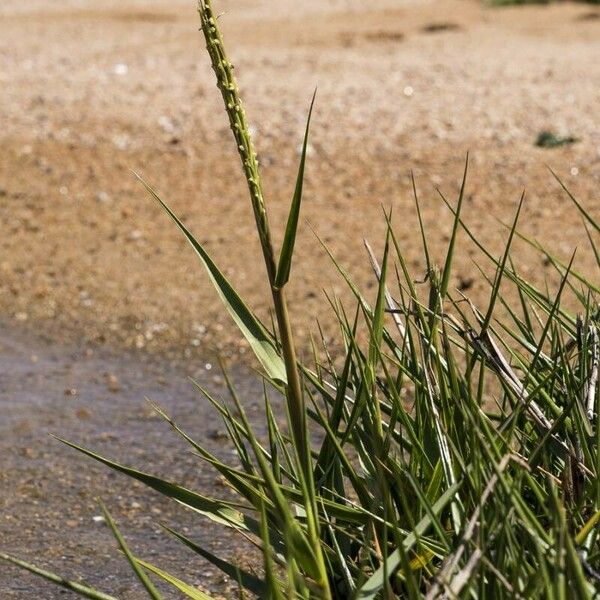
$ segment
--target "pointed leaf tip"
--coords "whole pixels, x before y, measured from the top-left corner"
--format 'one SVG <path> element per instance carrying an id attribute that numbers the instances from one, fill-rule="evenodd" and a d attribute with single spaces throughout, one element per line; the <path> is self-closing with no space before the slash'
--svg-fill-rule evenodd
<path id="1" fill-rule="evenodd" d="M 172 219 L 194 249 L 201 260 L 215 288 L 225 307 L 242 333 L 249 343 L 255 355 L 261 363 L 270 377 L 275 380 L 285 384 L 287 380 L 284 362 L 279 354 L 271 336 L 242 299 L 225 276 L 219 269 L 205 249 L 195 238 L 152 187 L 136 174 L 146 189 Z"/>
<path id="2" fill-rule="evenodd" d="M 316 97 L 317 90 L 315 89 L 311 102 L 308 116 L 295 189 L 288 218 L 284 239 L 281 250 L 275 281 L 275 287 L 280 289 L 289 281 L 291 266 L 300 212 L 300 207 L 302 199 L 304 175 L 311 117 Z"/>

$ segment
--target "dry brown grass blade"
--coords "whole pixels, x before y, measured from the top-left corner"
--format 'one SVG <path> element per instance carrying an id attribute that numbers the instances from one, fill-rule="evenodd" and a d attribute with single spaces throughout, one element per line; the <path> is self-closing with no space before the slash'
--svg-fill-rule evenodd
<path id="1" fill-rule="evenodd" d="M 590 328 L 590 337 L 592 353 L 592 366 L 590 376 L 586 388 L 586 400 L 587 416 L 590 421 L 593 421 L 595 409 L 596 390 L 598 381 L 599 361 L 599 349 L 598 332 L 596 327 L 592 325 Z"/>

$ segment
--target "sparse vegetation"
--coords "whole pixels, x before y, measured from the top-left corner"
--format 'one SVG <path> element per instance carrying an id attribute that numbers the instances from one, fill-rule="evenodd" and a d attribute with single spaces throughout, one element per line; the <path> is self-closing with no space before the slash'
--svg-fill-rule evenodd
<path id="1" fill-rule="evenodd" d="M 302 198 L 308 125 L 282 249 L 275 253 L 260 181 L 259 168 L 240 97 L 209 0 L 200 0 L 202 29 L 245 173 L 276 315 L 272 329 L 260 322 L 195 237 L 148 185 L 149 191 L 177 225 L 199 257 L 224 304 L 261 363 L 267 387 L 287 398 L 287 428 L 279 428 L 267 391 L 263 397 L 268 438 L 255 435 L 241 399 L 228 379 L 231 403 L 214 398 L 198 384 L 199 390 L 221 415 L 239 462 L 226 465 L 159 408 L 155 409 L 196 453 L 225 479 L 237 498 L 222 500 L 126 466 L 66 441 L 70 446 L 237 533 L 241 542 L 263 555 L 265 567 L 253 570 L 213 555 L 179 532 L 167 529 L 188 551 L 211 562 L 240 584 L 240 593 L 265 598 L 594 598 L 599 587 L 600 464 L 598 414 L 599 351 L 597 285 L 536 242 L 525 238 L 555 270 L 561 282 L 555 287 L 538 288 L 525 278 L 511 256 L 512 241 L 519 236 L 520 199 L 502 256 L 494 256 L 460 218 L 467 181 L 467 167 L 456 203 L 441 199 L 455 217 L 445 259 L 439 267 L 433 263 L 424 226 L 420 232 L 427 271 L 424 283 L 410 270 L 387 213 L 388 229 L 380 261 L 366 243 L 377 284 L 375 299 L 370 302 L 335 257 L 331 256 L 357 301 L 351 309 L 330 296 L 328 301 L 338 320 L 342 356 L 332 356 L 324 339 L 315 347 L 311 365 L 297 360 L 286 298 Z M 464 234 L 496 271 L 494 278 L 480 277 L 489 287 L 488 305 L 479 307 L 449 285 L 459 236 Z M 208 595 L 132 553 L 106 508 L 105 517 L 132 569 L 151 598 L 162 597 L 152 577 L 175 588 L 187 598 L 206 599 Z M 3 554 L 2 558 L 89 598 L 112 598 Z M 579 202 L 564 189 L 583 219 L 585 231 L 600 268 L 599 225 Z"/>
<path id="2" fill-rule="evenodd" d="M 551 148 L 574 144 L 578 141 L 576 137 L 570 135 L 564 136 L 558 135 L 550 131 L 543 131 L 538 134 L 535 145 L 542 148 Z"/>
<path id="3" fill-rule="evenodd" d="M 532 4 L 550 4 L 551 0 L 490 0 L 490 4 L 493 6 L 514 6 Z"/>
<path id="4" fill-rule="evenodd" d="M 489 4 L 493 6 L 513 6 L 533 4 L 550 4 L 555 1 L 561 1 L 559 0 L 488 0 Z M 579 0 L 580 2 L 588 4 L 599 4 L 600 0 Z"/>

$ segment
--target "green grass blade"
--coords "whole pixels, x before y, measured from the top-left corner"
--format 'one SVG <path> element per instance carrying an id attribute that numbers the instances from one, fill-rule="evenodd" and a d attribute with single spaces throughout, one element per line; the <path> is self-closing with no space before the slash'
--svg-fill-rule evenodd
<path id="1" fill-rule="evenodd" d="M 600 251 L 596 243 L 592 240 L 592 235 L 587 225 L 584 220 L 583 224 L 591 247 L 593 251 L 597 266 L 600 267 Z"/>
<path id="2" fill-rule="evenodd" d="M 135 560 L 141 567 L 154 574 L 173 586 L 187 597 L 193 600 L 214 600 L 213 597 L 190 585 L 184 582 L 170 574 L 162 570 L 150 563 L 137 558 Z"/>
<path id="3" fill-rule="evenodd" d="M 103 457 L 87 449 L 60 438 L 56 439 L 111 468 L 141 482 L 159 493 L 201 513 L 217 523 L 240 530 L 254 533 L 258 533 L 258 523 L 254 520 L 233 507 L 229 503 L 213 499 L 179 486 L 171 482 L 117 463 Z"/>
<path id="4" fill-rule="evenodd" d="M 0 559 L 10 563 L 45 579 L 63 588 L 74 592 L 83 597 L 93 600 L 118 600 L 116 597 L 106 594 L 84 585 L 73 581 L 70 581 L 60 576 L 12 556 L 4 553 L 0 551 Z"/>
<path id="5" fill-rule="evenodd" d="M 264 565 L 265 574 L 268 590 L 266 597 L 270 600 L 284 600 L 283 592 L 276 575 L 277 571 L 271 551 L 272 544 L 269 533 L 269 522 L 265 507 L 263 503 L 260 508 L 260 534 L 262 541 L 262 545 Z"/>
<path id="6" fill-rule="evenodd" d="M 512 226 L 509 231 L 509 237 L 504 250 L 503 256 L 497 269 L 496 277 L 493 284 L 491 297 L 481 330 L 480 336 L 486 331 L 490 323 L 494 313 L 495 306 L 500 290 L 501 283 L 504 275 L 507 262 L 509 258 L 513 239 L 517 226 L 524 200 L 525 195 L 524 192 L 521 196 Z"/>
<path id="7" fill-rule="evenodd" d="M 279 259 L 275 281 L 275 288 L 282 288 L 287 283 L 289 279 L 295 242 L 302 198 L 305 166 L 309 132 L 311 118 L 316 95 L 316 89 L 315 89 L 310 106 L 306 127 L 296 184 L 288 219 L 284 238 Z"/>
<path id="8" fill-rule="evenodd" d="M 254 353 L 265 369 L 269 376 L 279 382 L 286 383 L 287 379 L 284 363 L 276 348 L 272 337 L 247 306 L 224 275 L 218 268 L 207 252 L 160 197 L 155 190 L 138 175 L 136 175 L 154 199 L 158 202 L 179 228 L 200 258 L 214 286 L 226 309 L 250 345 Z"/>
<path id="9" fill-rule="evenodd" d="M 460 216 L 463 202 L 468 170 L 469 158 L 468 153 L 465 162 L 465 167 L 457 204 L 451 237 L 446 255 L 446 260 L 443 268 L 441 285 L 440 286 L 440 292 L 441 298 L 444 298 L 448 289 L 450 279 L 452 263 L 453 262 L 455 246 L 460 222 Z"/>
<path id="10" fill-rule="evenodd" d="M 432 266 L 424 222 L 422 217 L 421 208 L 414 176 L 414 172 L 411 171 L 410 175 L 414 200 L 418 218 L 423 250 L 427 273 L 431 272 Z"/>
<path id="11" fill-rule="evenodd" d="M 558 183 L 568 196 L 575 205 L 580 213 L 587 222 L 598 232 L 600 232 L 600 224 L 598 223 L 575 197 L 566 186 L 557 174 L 551 169 L 549 170 Z"/>
<path id="12" fill-rule="evenodd" d="M 264 581 L 248 572 L 216 556 L 207 550 L 203 548 L 185 536 L 168 527 L 164 526 L 164 529 L 190 549 L 204 558 L 213 564 L 231 578 L 239 581 L 244 588 L 255 594 L 260 598 L 266 594 L 267 589 Z"/>
<path id="13" fill-rule="evenodd" d="M 386 558 L 386 567 L 381 567 L 375 571 L 357 592 L 356 596 L 356 600 L 374 600 L 384 587 L 385 583 L 384 574 L 390 575 L 401 565 L 401 557 L 400 552 L 397 548 Z M 422 536 L 432 523 L 432 519 L 428 513 L 405 538 L 402 543 L 404 552 L 408 552 L 412 548 L 417 541 L 418 537 Z M 460 486 L 457 484 L 447 489 L 435 503 L 432 507 L 432 514 L 437 517 L 439 514 L 454 497 Z"/>
<path id="14" fill-rule="evenodd" d="M 142 585 L 147 592 L 150 598 L 154 600 L 162 600 L 162 596 L 155 587 L 138 563 L 133 555 L 110 513 L 101 500 L 99 504 L 107 523 L 118 543 L 120 548 L 130 564 L 134 572 Z"/>

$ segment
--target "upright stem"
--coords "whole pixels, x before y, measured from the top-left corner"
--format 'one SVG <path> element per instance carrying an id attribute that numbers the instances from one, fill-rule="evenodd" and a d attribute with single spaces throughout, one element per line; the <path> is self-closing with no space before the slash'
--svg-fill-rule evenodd
<path id="1" fill-rule="evenodd" d="M 305 420 L 305 408 L 292 333 L 287 306 L 285 291 L 275 286 L 277 267 L 270 232 L 262 188 L 257 157 L 249 130 L 237 83 L 233 74 L 233 66 L 226 56 L 221 35 L 216 23 L 210 0 L 199 0 L 199 11 L 202 29 L 217 81 L 217 86 L 221 92 L 230 124 L 236 143 L 249 190 L 258 233 L 271 290 L 287 377 L 286 394 L 293 436 L 303 471 L 308 475 L 311 467 Z"/>

